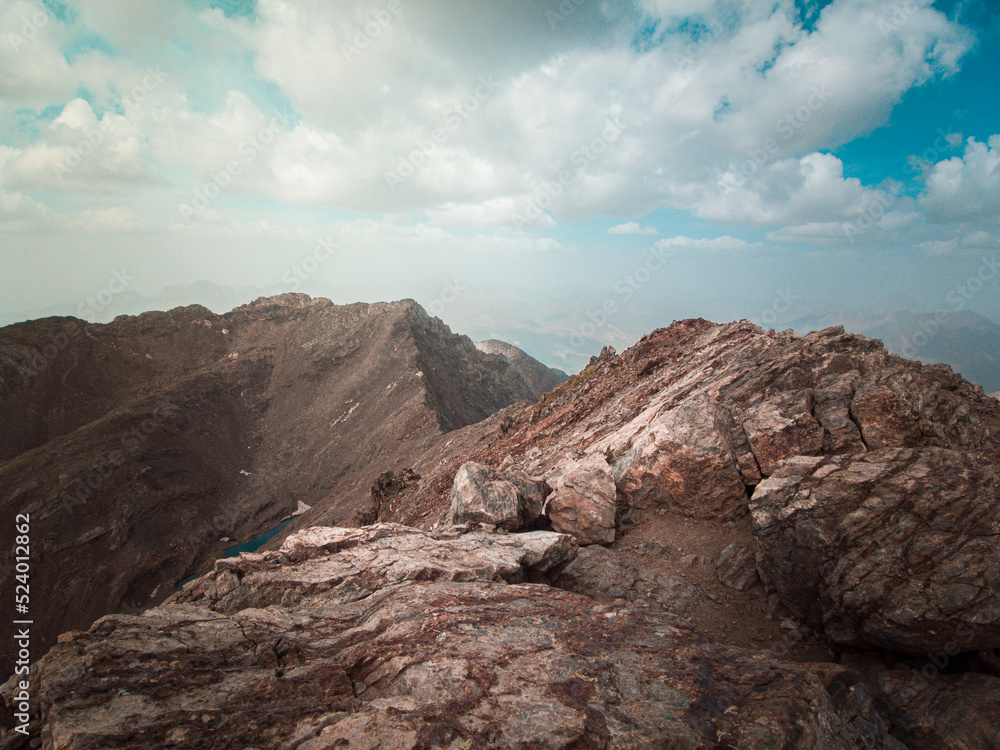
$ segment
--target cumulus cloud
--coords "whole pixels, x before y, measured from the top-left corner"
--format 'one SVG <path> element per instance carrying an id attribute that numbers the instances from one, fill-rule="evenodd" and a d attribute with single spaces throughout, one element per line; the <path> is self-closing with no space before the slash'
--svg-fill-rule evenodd
<path id="1" fill-rule="evenodd" d="M 37 108 L 36 136 L 7 144 L 0 159 L 0 188 L 94 195 L 135 191 L 191 206 L 201 193 L 253 197 L 281 204 L 424 217 L 437 227 L 549 230 L 564 222 L 610 217 L 623 221 L 607 234 L 656 236 L 633 219 L 666 207 L 711 221 L 771 228 L 774 239 L 834 243 L 853 222 L 872 222 L 868 237 L 911 222 L 915 209 L 937 222 L 982 221 L 996 210 L 996 145 L 970 141 L 963 157 L 934 164 L 919 204 L 899 205 L 895 189 L 844 176 L 843 163 L 829 151 L 886 124 L 891 110 L 906 92 L 936 77 L 954 75 L 973 35 L 933 7 L 931 0 L 912 0 L 902 16 L 871 0 L 833 0 L 805 23 L 792 0 L 763 4 L 714 0 L 637 0 L 629 4 L 581 4 L 555 22 L 536 4 L 494 5 L 457 2 L 358 4 L 257 0 L 253 17 L 141 0 L 122 10 L 111 0 L 71 0 L 73 23 L 57 19 L 34 0 L 12 0 L 0 10 L 0 29 L 13 33 L 24 17 L 46 19 L 33 38 L 31 56 L 0 43 L 0 119 L 25 105 Z M 178 59 L 140 102 L 123 96 L 148 76 L 142 53 L 162 54 L 179 34 L 226 65 L 239 58 L 246 67 L 215 81 L 210 62 Z M 95 30 L 117 53 L 66 51 Z M 227 200 L 200 208 L 195 223 L 226 224 Z M 57 117 L 40 115 L 56 101 Z M 159 213 L 178 219 L 173 205 Z M 516 224 L 532 208 L 531 222 Z"/>
<path id="2" fill-rule="evenodd" d="M 937 162 L 925 176 L 926 188 L 919 202 L 926 210 L 929 218 L 940 223 L 977 222 L 995 225 L 1000 221 L 1000 135 L 992 135 L 986 144 L 969 138 L 963 156 Z"/>
<path id="3" fill-rule="evenodd" d="M 22 149 L 9 149 L 0 166 L 0 185 L 32 190 L 87 192 L 121 191 L 152 178 L 151 165 L 145 160 L 147 144 L 144 136 L 127 117 L 108 111 L 99 119 L 89 103 L 79 98 L 69 101 L 58 116 L 42 131 L 34 143 Z"/>
<path id="4" fill-rule="evenodd" d="M 651 226 L 642 227 L 638 222 L 626 222 L 626 223 L 614 226 L 607 230 L 607 234 L 612 235 L 631 235 L 654 236 L 659 234 L 658 230 Z"/>

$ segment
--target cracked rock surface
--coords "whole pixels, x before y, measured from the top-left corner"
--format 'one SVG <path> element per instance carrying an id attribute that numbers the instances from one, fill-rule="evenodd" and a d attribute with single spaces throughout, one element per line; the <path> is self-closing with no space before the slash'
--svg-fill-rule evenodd
<path id="1" fill-rule="evenodd" d="M 863 685 L 830 672 L 778 663 L 767 655 L 709 643 L 680 618 L 664 610 L 607 606 L 582 595 L 527 581 L 571 560 L 577 547 L 568 536 L 547 532 L 503 536 L 458 528 L 431 534 L 393 524 L 357 529 L 313 528 L 287 539 L 281 550 L 226 561 L 164 604 L 138 616 L 106 615 L 87 632 L 68 633 L 35 667 L 43 749 L 52 750 L 135 748 L 274 748 L 304 750 L 343 748 L 811 748 L 903 748 L 886 733 Z"/>
<path id="2" fill-rule="evenodd" d="M 758 568 L 789 609 L 836 643 L 914 653 L 945 650 L 960 642 L 963 650 L 1000 647 L 1000 452 L 960 452 L 942 448 L 883 449 L 856 456 L 802 457 L 786 462 L 777 473 L 760 484 L 751 503 L 755 537 L 760 546 Z"/>

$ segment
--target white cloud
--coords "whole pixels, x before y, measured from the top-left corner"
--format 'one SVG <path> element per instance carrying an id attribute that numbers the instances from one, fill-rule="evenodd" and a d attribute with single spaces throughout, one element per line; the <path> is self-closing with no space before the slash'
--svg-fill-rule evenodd
<path id="1" fill-rule="evenodd" d="M 687 252 L 710 253 L 731 252 L 745 250 L 751 246 L 743 240 L 726 235 L 714 238 L 698 239 L 682 236 L 662 239 L 653 244 L 655 249 L 676 254 Z"/>
<path id="2" fill-rule="evenodd" d="M 1000 135 L 992 135 L 985 144 L 970 138 L 967 143 L 964 155 L 939 162 L 925 175 L 926 189 L 919 202 L 926 210 L 929 218 L 940 223 L 977 222 L 996 226 L 1000 220 Z"/>
<path id="3" fill-rule="evenodd" d="M 24 0 L 8 0 L 0 5 L 0 72 L 0 114 L 22 106 L 44 107 L 57 101 L 64 101 L 72 95 L 78 82 L 60 49 L 60 43 L 65 41 L 63 25 L 39 2 Z"/>
<path id="4" fill-rule="evenodd" d="M 614 226 L 607 230 L 607 234 L 612 235 L 631 235 L 654 236 L 660 234 L 654 227 L 650 226 L 642 227 L 638 222 L 626 222 L 626 223 Z"/>
<path id="5" fill-rule="evenodd" d="M 108 111 L 98 120 L 90 104 L 81 99 L 73 99 L 66 104 L 62 111 L 40 134 L 39 139 L 24 149 L 9 149 L 4 159 L 0 160 L 0 185 L 22 189 L 54 191 L 93 192 L 121 191 L 152 179 L 152 169 L 146 160 L 147 146 L 144 136 L 128 118 Z"/>
<path id="6" fill-rule="evenodd" d="M 0 188 L 92 195 L 141 191 L 147 199 L 191 204 L 197 191 L 214 182 L 227 199 L 250 195 L 283 203 L 394 214 L 426 214 L 433 225 L 494 228 L 503 234 L 548 185 L 558 189 L 530 227 L 544 230 L 565 222 L 612 216 L 624 221 L 607 233 L 656 236 L 655 228 L 624 220 L 662 208 L 678 209 L 707 220 L 771 227 L 774 239 L 832 243 L 880 202 L 893 201 L 866 236 L 913 225 L 913 211 L 922 208 L 935 221 L 982 221 L 996 210 L 996 147 L 970 142 L 964 157 L 934 165 L 919 205 L 900 204 L 890 186 L 871 187 L 844 175 L 842 162 L 828 151 L 886 124 L 892 108 L 914 85 L 954 73 L 973 38 L 925 0 L 912 0 L 902 21 L 872 0 L 833 0 L 808 32 L 790 0 L 761 4 L 710 0 L 637 0 L 634 8 L 611 13 L 609 4 L 581 5 L 555 29 L 535 4 L 472 7 L 458 3 L 367 5 L 288 0 L 257 0 L 255 20 L 187 7 L 173 12 L 154 0 L 140 0 L 122 11 L 112 0 L 71 0 L 79 21 L 73 33 L 96 31 L 120 50 L 115 56 L 92 52 L 65 61 L 70 31 L 49 15 L 32 52 L 49 66 L 0 48 L 0 98 L 41 107 L 56 100 L 63 112 L 30 142 L 9 146 L 0 159 Z M 213 59 L 179 61 L 141 103 L 113 106 L 143 75 L 142 50 L 160 53 L 181 33 L 206 54 L 217 44 L 220 60 L 244 56 L 253 69 L 208 86 Z M 11 0 L 0 13 L 0 29 L 43 7 L 27 0 Z M 218 200 L 194 222 L 227 225 L 230 200 Z M 70 171 L 57 168 L 75 157 L 95 130 L 105 137 Z M 651 17 L 663 21 L 641 51 L 631 43 Z M 286 121 L 273 119 L 286 105 L 269 104 L 286 98 L 297 115 Z M 677 20 L 697 16 L 699 35 L 687 33 Z M 82 85 L 91 90 L 90 102 L 73 98 Z M 609 122 L 618 122 L 613 139 L 606 137 Z"/>

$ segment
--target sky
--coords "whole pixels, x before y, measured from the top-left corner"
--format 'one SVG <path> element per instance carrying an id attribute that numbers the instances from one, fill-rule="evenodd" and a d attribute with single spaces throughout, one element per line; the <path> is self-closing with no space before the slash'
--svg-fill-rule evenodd
<path id="1" fill-rule="evenodd" d="M 0 0 L 0 325 L 68 308 L 91 320 L 107 320 L 123 299 L 162 301 L 166 290 L 206 303 L 295 290 L 347 302 L 414 298 L 461 333 L 505 338 L 570 365 L 602 343 L 626 344 L 649 330 L 680 318 L 747 319 L 778 328 L 803 316 L 870 309 L 970 310 L 1000 322 L 1000 95 L 1000 7 L 994 1 L 867 0 L 593 0 L 321 2 L 314 0 Z"/>

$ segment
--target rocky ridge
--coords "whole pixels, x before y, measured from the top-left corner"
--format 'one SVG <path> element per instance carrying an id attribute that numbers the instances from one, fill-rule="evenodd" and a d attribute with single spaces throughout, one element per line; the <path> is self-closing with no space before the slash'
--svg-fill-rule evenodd
<path id="1" fill-rule="evenodd" d="M 85 633 L 67 634 L 38 665 L 41 746 L 63 749 L 165 747 L 210 749 L 260 747 L 307 750 L 348 747 L 386 748 L 667 747 L 903 748 L 888 734 L 856 672 L 830 666 L 815 670 L 777 663 L 765 654 L 744 652 L 710 643 L 668 609 L 607 607 L 545 583 L 545 574 L 578 552 L 570 537 L 549 532 L 503 535 L 457 529 L 428 534 L 401 526 L 379 525 L 359 530 L 314 528 L 288 538 L 279 551 L 220 561 L 213 573 L 188 585 L 183 593 L 140 616 L 107 615 Z"/>
<path id="2" fill-rule="evenodd" d="M 446 431 L 476 422 L 502 407 L 534 394 L 504 358 L 483 353 L 411 301 L 341 306 L 297 294 L 261 299 L 221 316 L 197 306 L 121 318 L 106 326 L 55 317 L 0 329 L 0 478 L 0 520 L 9 530 L 17 513 L 31 516 L 36 649 L 46 649 L 60 632 L 85 626 L 109 611 L 139 612 L 167 597 L 181 579 L 208 570 L 233 540 L 248 540 L 278 524 L 304 503 L 314 509 L 295 519 L 301 526 L 336 503 L 359 504 L 380 472 L 402 469 Z M 9 621 L 0 628 L 0 655 L 7 664 L 11 646 Z M 0 585 L 12 592 L 12 559 L 0 571 Z"/>
<path id="3" fill-rule="evenodd" d="M 486 341 L 476 342 L 475 346 L 483 352 L 500 356 L 510 362 L 516 371 L 531 387 L 534 397 L 533 402 L 569 378 L 562 370 L 547 367 L 533 358 L 517 347 L 502 341 L 491 339 Z"/>
<path id="4" fill-rule="evenodd" d="M 993 715 L 1000 692 L 1000 552 L 1000 404 L 943 366 L 922 366 L 888 354 L 879 343 L 832 329 L 804 336 L 736 324 L 684 321 L 654 332 L 620 356 L 608 349 L 586 369 L 533 404 L 518 404 L 429 442 L 404 471 L 380 477 L 367 506 L 328 505 L 315 520 L 371 526 L 302 529 L 263 553 L 226 561 L 145 615 L 107 616 L 86 632 L 71 633 L 38 664 L 35 715 L 42 747 L 248 747 L 429 747 L 960 748 L 1000 748 Z"/>

